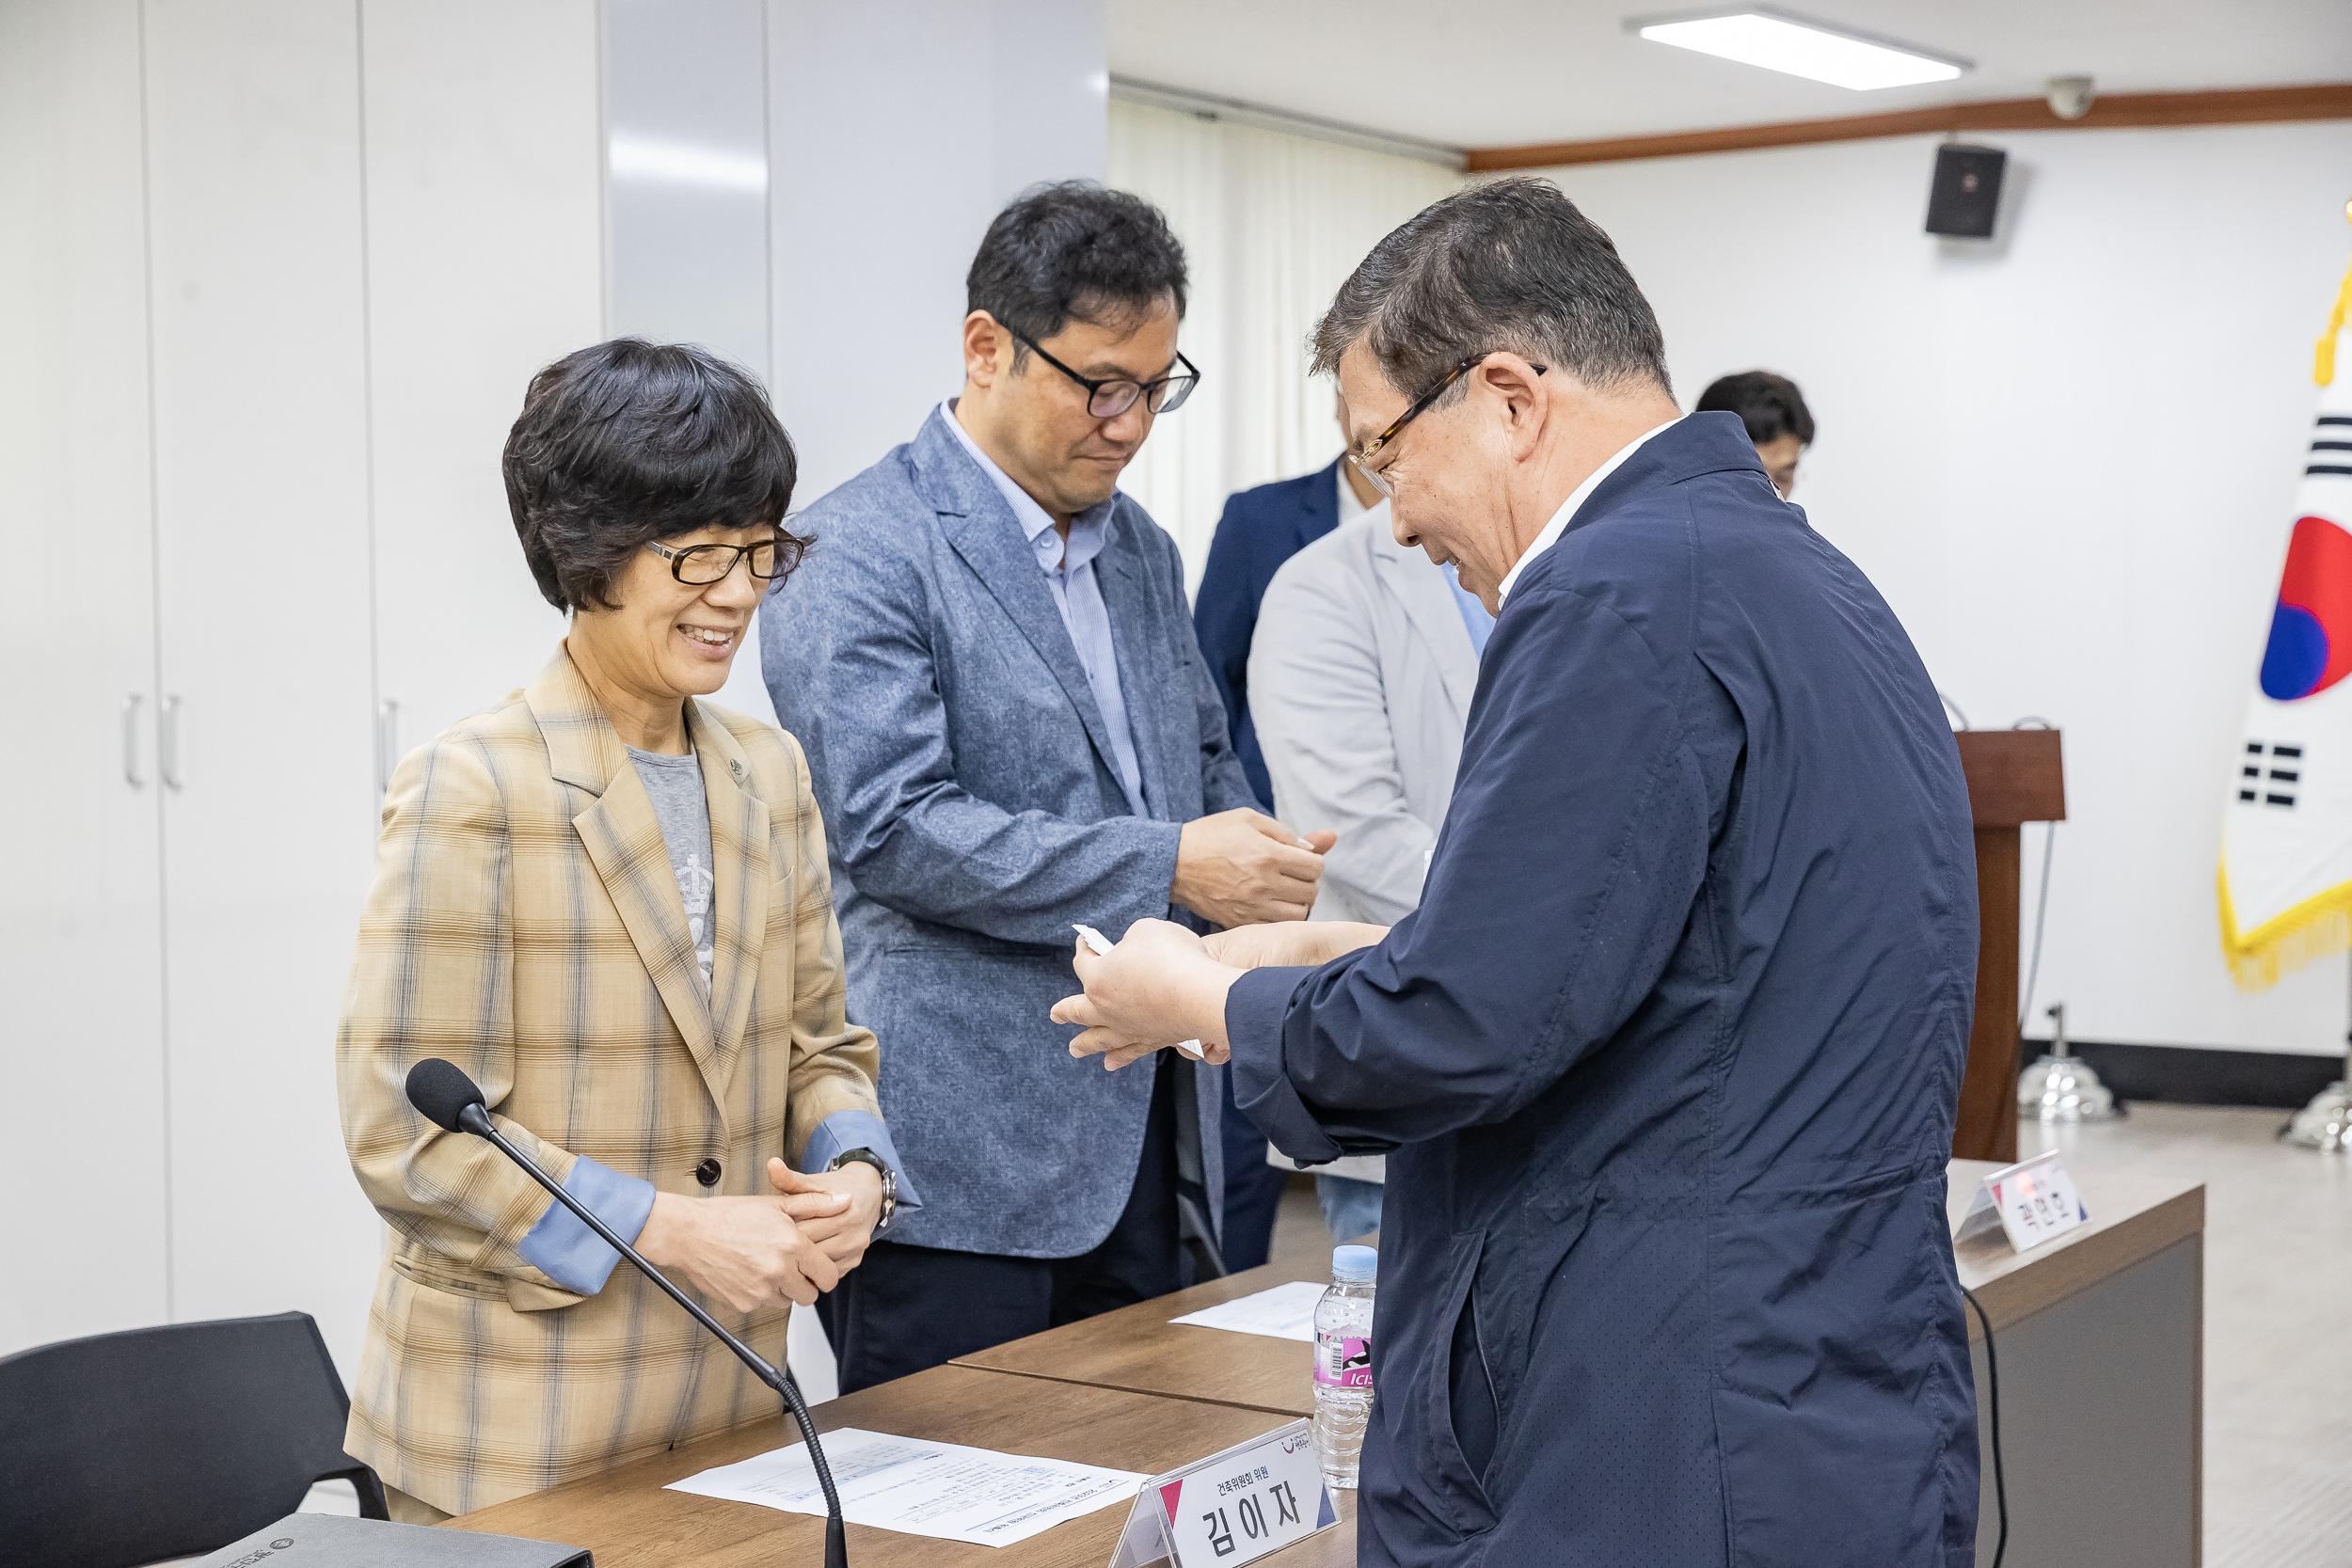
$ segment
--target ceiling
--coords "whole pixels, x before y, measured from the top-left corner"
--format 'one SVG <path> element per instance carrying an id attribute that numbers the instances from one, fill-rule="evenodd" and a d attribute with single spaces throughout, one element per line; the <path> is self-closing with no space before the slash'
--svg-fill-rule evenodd
<path id="1" fill-rule="evenodd" d="M 2039 96 L 2051 74 L 2092 73 L 2103 92 L 2185 90 L 2352 81 L 2352 0 L 1787 0 L 1784 10 L 1974 60 L 1977 68 L 1952 83 L 1864 92 L 1821 85 L 1645 40 L 1623 30 L 1624 18 L 1695 9 L 1700 0 L 1108 0 L 1108 58 L 1113 73 L 1458 147 L 1499 147 L 1856 115 L 1960 102 Z"/>

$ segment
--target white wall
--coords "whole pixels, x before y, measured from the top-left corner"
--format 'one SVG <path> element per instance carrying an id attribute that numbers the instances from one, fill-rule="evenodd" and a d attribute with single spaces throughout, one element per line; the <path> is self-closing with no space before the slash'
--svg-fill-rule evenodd
<path id="1" fill-rule="evenodd" d="M 871 465 L 892 447 L 911 439 L 929 408 L 959 390 L 965 273 L 989 222 L 1010 198 L 1036 181 L 1104 177 L 1106 80 L 1101 0 L 898 0 L 851 7 L 830 0 L 771 0 L 771 107 L 775 317 L 774 403 L 801 450 L 803 506 Z"/>
<path id="2" fill-rule="evenodd" d="M 770 266 L 773 353 L 767 362 L 773 404 L 794 441 L 802 466 L 793 505 L 803 509 L 913 436 L 929 408 L 960 388 L 964 274 L 988 223 L 1011 197 L 1036 181 L 1104 177 L 1106 79 L 1101 0 L 896 0 L 854 7 L 829 0 L 767 0 Z M 772 721 L 755 636 L 740 652 L 720 702 Z"/>
<path id="3" fill-rule="evenodd" d="M 765 14 L 761 0 L 603 0 L 607 245 L 610 261 L 607 320 L 611 334 L 696 342 L 767 378 L 771 334 Z"/>
<path id="4" fill-rule="evenodd" d="M 1764 366 L 1798 379 L 1821 427 L 1795 495 L 1817 527 L 1869 572 L 1906 623 L 1936 679 L 1981 727 L 2040 714 L 2064 728 L 2070 819 L 2058 829 L 2039 1003 L 2065 1001 L 2079 1038 L 2336 1053 L 2346 1030 L 2346 964 L 2329 959 L 2258 996 L 2235 990 L 2220 955 L 2214 887 L 2222 804 L 2275 592 L 2312 404 L 2312 352 L 2352 244 L 2344 217 L 2352 124 L 2027 134 L 1982 138 L 2010 150 L 2006 239 L 1989 245 L 1932 239 L 1920 231 L 1934 142 L 1915 138 L 1564 168 L 1549 173 L 1613 237 L 1662 318 L 1677 392 L 1687 406 L 1716 374 Z M 2026 831 L 2028 904 L 2044 830 Z"/>

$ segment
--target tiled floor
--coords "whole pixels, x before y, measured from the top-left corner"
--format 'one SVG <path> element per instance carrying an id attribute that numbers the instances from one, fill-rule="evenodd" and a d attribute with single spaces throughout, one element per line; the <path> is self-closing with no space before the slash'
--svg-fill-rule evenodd
<path id="1" fill-rule="evenodd" d="M 2284 1112 L 2141 1103 L 2126 1120 L 2063 1130 L 2029 1124 L 2021 1131 L 2021 1155 L 2061 1147 L 2088 1203 L 2094 1203 L 2101 1173 L 2142 1171 L 2187 1176 L 2206 1183 L 2204 1471 L 2205 1568 L 2344 1568 L 2352 1562 L 2352 1159 L 2318 1154 L 2276 1141 Z"/>

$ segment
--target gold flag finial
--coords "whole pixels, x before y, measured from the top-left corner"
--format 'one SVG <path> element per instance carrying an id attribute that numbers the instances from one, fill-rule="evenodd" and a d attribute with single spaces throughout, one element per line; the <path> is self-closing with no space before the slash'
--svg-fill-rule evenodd
<path id="1" fill-rule="evenodd" d="M 2348 314 L 2352 314 L 2352 269 L 2348 269 L 2340 288 L 2325 331 L 2315 346 L 2314 383 L 2323 387 L 2331 385 L 2334 378 L 2336 341 Z M 2346 199 L 2345 215 L 2348 222 L 2352 222 L 2352 199 Z"/>

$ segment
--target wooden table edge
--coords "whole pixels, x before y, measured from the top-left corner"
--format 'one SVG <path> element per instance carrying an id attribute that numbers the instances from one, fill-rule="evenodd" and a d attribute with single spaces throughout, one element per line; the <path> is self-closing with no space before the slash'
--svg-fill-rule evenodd
<path id="1" fill-rule="evenodd" d="M 1995 1251 L 2003 1243 L 1957 1248 L 1956 1260 L 1963 1272 L 1962 1283 L 1972 1289 L 1996 1329 L 2016 1323 L 2152 1258 L 2204 1229 L 2205 1186 L 2196 1182 L 2116 1222 L 2063 1236 L 2024 1253 L 2010 1254 Z M 1964 1275 L 1973 1263 L 1979 1270 L 1997 1263 L 2001 1269 L 1973 1284 Z M 1983 1338 L 1983 1325 L 1968 1313 L 1970 1342 Z"/>
<path id="2" fill-rule="evenodd" d="M 1217 1399 L 1207 1396 L 1078 1377 L 1062 1377 L 1048 1373 L 997 1366 L 962 1358 L 954 1358 L 947 1365 L 1006 1376 L 1028 1378 L 1038 1381 L 1104 1389 L 1282 1417 L 1294 1420 L 1310 1418 L 1307 1413 L 1289 1408 L 1241 1401 Z"/>

